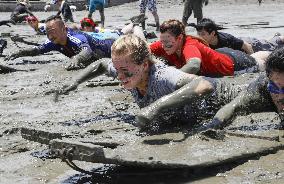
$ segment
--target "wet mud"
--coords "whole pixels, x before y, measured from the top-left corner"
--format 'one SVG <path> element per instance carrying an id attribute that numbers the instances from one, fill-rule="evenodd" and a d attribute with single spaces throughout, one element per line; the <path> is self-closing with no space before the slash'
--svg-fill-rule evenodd
<path id="1" fill-rule="evenodd" d="M 52 52 L 41 56 L 20 58 L 12 61 L 4 61 L 4 57 L 0 56 L 0 64 L 8 66 L 21 70 L 28 70 L 28 72 L 18 71 L 6 74 L 0 74 L 0 183 L 29 183 L 33 184 L 46 183 L 175 183 L 284 183 L 284 154 L 283 147 L 276 145 L 272 150 L 268 147 L 276 143 L 279 136 L 278 128 L 279 120 L 275 113 L 261 113 L 238 117 L 226 130 L 226 134 L 217 134 L 210 132 L 204 135 L 190 137 L 186 136 L 188 132 L 180 127 L 169 128 L 158 135 L 146 136 L 146 132 L 140 132 L 135 126 L 135 114 L 139 109 L 134 103 L 129 92 L 121 88 L 118 81 L 108 77 L 102 76 L 80 85 L 77 90 L 58 97 L 57 102 L 54 101 L 53 91 L 62 85 L 70 83 L 80 71 L 67 71 L 63 68 L 68 62 L 68 58 L 56 52 Z M 225 27 L 224 31 L 240 37 L 249 36 L 268 39 L 278 32 L 284 35 L 283 20 L 284 1 L 279 0 L 272 1 L 266 0 L 259 6 L 257 0 L 211 0 L 208 6 L 204 6 L 204 16 L 209 17 Z M 182 161 L 199 155 L 203 160 L 215 155 L 200 151 L 201 146 L 205 141 L 215 143 L 220 155 L 225 154 L 225 147 L 232 153 L 247 146 L 247 152 L 255 146 L 266 145 L 268 149 L 264 149 L 260 153 L 228 161 L 224 164 L 217 164 L 211 165 L 206 162 L 206 167 L 191 167 L 162 168 L 148 167 L 147 162 L 156 160 L 159 150 L 170 159 L 161 161 L 170 165 L 175 155 L 170 153 L 184 151 Z M 89 144 L 105 151 L 104 158 L 109 158 L 108 162 L 132 163 L 124 165 L 104 164 L 80 161 L 73 161 L 77 166 L 93 173 L 92 176 L 75 171 L 59 158 L 53 158 L 49 151 L 48 143 L 54 138 L 85 144 Z M 8 40 L 8 48 L 3 51 L 4 56 L 15 50 L 32 47 L 45 41 L 46 37 L 42 35 L 38 35 L 27 25 L 21 24 L 16 26 L 8 27 L 2 26 L 0 30 L 1 38 Z M 138 2 L 112 7 L 105 9 L 107 28 L 122 28 L 130 17 L 139 13 Z M 181 1 L 174 0 L 168 1 L 161 0 L 158 5 L 158 9 L 161 21 L 171 18 L 181 18 L 183 9 Z M 237 84 L 242 84 L 254 79 L 258 74 L 246 74 L 235 78 L 227 77 L 222 79 Z M 200 146 L 193 152 L 186 154 L 186 146 L 182 146 L 184 150 L 175 149 L 175 146 L 185 144 L 185 140 L 191 140 L 196 143 L 200 142 Z M 232 136 L 234 140 L 239 139 L 241 144 L 230 148 L 230 144 L 222 148 L 218 148 L 219 143 L 225 144 Z M 39 135 L 37 142 L 30 141 L 31 130 L 40 130 L 48 133 Z M 135 164 L 135 155 L 144 152 L 145 165 Z M 34 12 L 41 20 L 56 12 Z M 75 22 L 79 22 L 80 18 L 88 13 L 85 11 L 76 11 L 75 16 Z M 1 19 L 9 19 L 10 13 L 0 12 Z M 151 13 L 147 13 L 148 18 L 147 23 L 154 23 Z M 185 28 L 189 34 L 196 34 L 192 27 Z M 148 26 L 147 31 L 155 31 L 154 27 Z M 162 150 L 164 145 L 170 145 L 168 150 Z M 94 19 L 99 19 L 98 11 Z M 189 21 L 196 22 L 191 16 Z M 151 152 L 152 146 L 157 146 Z M 118 161 L 112 158 L 119 158 Z"/>

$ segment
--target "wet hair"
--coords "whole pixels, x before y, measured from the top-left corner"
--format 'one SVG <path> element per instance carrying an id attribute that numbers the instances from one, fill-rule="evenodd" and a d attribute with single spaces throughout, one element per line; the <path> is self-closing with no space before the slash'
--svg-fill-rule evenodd
<path id="1" fill-rule="evenodd" d="M 163 33 L 167 32 L 176 37 L 180 35 L 181 34 L 185 36 L 186 36 L 185 31 L 185 27 L 182 22 L 178 21 L 180 20 L 171 19 L 167 21 L 164 21 L 160 26 L 160 32 Z"/>
<path id="2" fill-rule="evenodd" d="M 208 18 L 204 18 L 202 19 L 197 23 L 196 27 L 195 27 L 197 31 L 202 31 L 203 29 L 210 34 L 212 31 L 216 31 L 214 32 L 217 33 L 219 29 L 219 26 L 217 25 L 216 24 L 214 21 Z"/>
<path id="3" fill-rule="evenodd" d="M 45 20 L 45 24 L 46 23 L 53 20 L 59 20 L 63 22 L 61 16 L 57 15 L 53 15 L 49 17 Z"/>
<path id="4" fill-rule="evenodd" d="M 111 54 L 114 55 L 130 55 L 134 63 L 140 65 L 145 62 L 145 59 L 152 61 L 151 56 L 147 42 L 143 40 L 139 37 L 135 35 L 131 34 L 126 35 L 122 36 L 114 42 L 111 48 Z"/>
<path id="5" fill-rule="evenodd" d="M 272 72 L 284 72 L 284 47 L 281 48 L 274 51 L 269 55 L 265 64 L 266 68 L 266 73 L 268 77 L 269 77 Z"/>

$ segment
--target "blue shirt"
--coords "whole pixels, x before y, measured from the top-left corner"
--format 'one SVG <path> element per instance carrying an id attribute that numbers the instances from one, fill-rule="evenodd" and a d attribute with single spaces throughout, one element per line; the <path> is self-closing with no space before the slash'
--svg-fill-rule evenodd
<path id="1" fill-rule="evenodd" d="M 47 39 L 44 44 L 40 45 L 38 48 L 42 54 L 47 52 L 54 51 L 58 51 L 66 56 L 70 58 L 78 54 L 83 50 L 85 49 L 90 51 L 91 52 L 97 52 L 102 53 L 104 58 L 105 57 L 110 58 L 111 56 L 111 47 L 114 41 L 115 40 L 100 40 L 85 33 L 80 31 L 75 31 L 71 29 L 67 28 L 67 44 L 64 46 L 57 44 L 54 43 Z"/>

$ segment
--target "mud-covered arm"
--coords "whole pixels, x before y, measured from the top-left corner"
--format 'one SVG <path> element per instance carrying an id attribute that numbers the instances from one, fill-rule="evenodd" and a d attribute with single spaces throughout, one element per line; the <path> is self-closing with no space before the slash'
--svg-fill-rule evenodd
<path id="1" fill-rule="evenodd" d="M 237 115 L 245 115 L 254 112 L 262 112 L 265 107 L 265 101 L 263 98 L 263 94 L 261 94 L 260 86 L 262 85 L 258 79 L 254 81 L 235 98 L 229 103 L 221 108 L 216 114 L 213 119 L 207 126 L 207 128 L 222 128 L 227 125 L 231 124 Z"/>
<path id="2" fill-rule="evenodd" d="M 249 53 L 249 55 L 254 53 L 254 51 L 252 47 L 252 45 L 245 41 L 244 41 L 241 49 L 247 53 L 248 55 Z"/>
<path id="3" fill-rule="evenodd" d="M 108 67 L 111 60 L 112 59 L 100 59 L 90 65 L 81 72 L 74 80 L 70 85 L 66 86 L 59 90 L 59 94 L 64 94 L 69 92 L 70 91 L 75 90 L 78 86 L 80 84 L 86 81 L 101 75 L 104 74 L 108 72 Z"/>
<path id="4" fill-rule="evenodd" d="M 186 73 L 193 74 L 198 74 L 200 72 L 201 64 L 201 59 L 199 58 L 192 58 L 188 59 L 187 63 L 179 70 L 181 70 Z"/>
<path id="5" fill-rule="evenodd" d="M 161 113 L 166 110 L 170 108 L 175 108 L 180 107 L 193 102 L 200 99 L 214 91 L 214 87 L 213 84 L 202 77 L 199 77 L 192 80 L 188 83 L 183 86 L 172 93 L 168 95 L 162 97 L 153 103 L 146 107 L 142 109 L 141 108 L 141 112 L 137 117 L 138 126 L 143 127 L 145 126 L 154 119 Z M 181 82 L 184 83 L 185 81 Z"/>
<path id="6" fill-rule="evenodd" d="M 36 56 L 41 54 L 41 52 L 39 48 L 38 47 L 35 47 L 26 49 L 22 50 L 19 50 L 11 54 L 6 56 L 5 59 L 6 60 L 13 60 L 20 57 L 31 56 Z"/>

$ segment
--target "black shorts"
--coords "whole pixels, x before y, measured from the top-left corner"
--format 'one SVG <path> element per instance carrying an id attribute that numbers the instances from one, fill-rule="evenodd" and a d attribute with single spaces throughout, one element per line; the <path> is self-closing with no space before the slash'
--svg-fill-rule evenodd
<path id="1" fill-rule="evenodd" d="M 234 50 L 230 48 L 224 47 L 226 48 L 219 48 L 215 50 L 218 52 L 227 55 L 233 60 L 234 64 L 234 72 L 237 76 L 237 74 L 250 73 L 258 72 L 259 70 L 258 64 L 257 63 L 255 59 L 251 56 L 243 52 L 238 50 Z"/>

